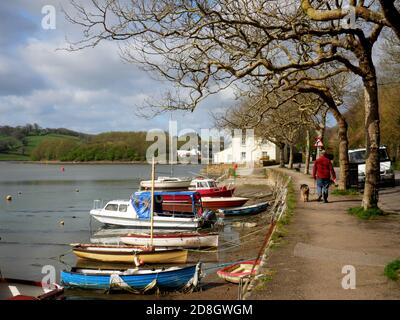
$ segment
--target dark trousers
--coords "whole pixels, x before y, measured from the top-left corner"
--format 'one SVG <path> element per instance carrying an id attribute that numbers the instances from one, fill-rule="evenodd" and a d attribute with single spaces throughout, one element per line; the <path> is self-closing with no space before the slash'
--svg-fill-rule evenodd
<path id="1" fill-rule="evenodd" d="M 317 181 L 317 189 L 318 197 L 319 197 L 323 196 L 324 200 L 327 200 L 328 198 L 328 192 L 330 184 L 330 179 L 322 179 L 318 178 Z"/>

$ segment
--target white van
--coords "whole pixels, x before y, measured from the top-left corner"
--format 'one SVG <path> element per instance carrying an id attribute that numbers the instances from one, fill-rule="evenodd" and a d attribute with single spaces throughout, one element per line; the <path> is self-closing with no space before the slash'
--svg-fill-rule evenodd
<path id="1" fill-rule="evenodd" d="M 395 176 L 391 161 L 389 157 L 387 152 L 387 148 L 384 146 L 380 148 L 379 152 L 380 168 L 380 179 L 382 184 L 387 184 L 391 186 L 395 186 Z M 365 181 L 365 164 L 366 148 L 362 148 L 358 149 L 348 150 L 349 156 L 349 162 L 352 164 L 358 164 L 358 180 L 359 184 L 363 184 Z"/>

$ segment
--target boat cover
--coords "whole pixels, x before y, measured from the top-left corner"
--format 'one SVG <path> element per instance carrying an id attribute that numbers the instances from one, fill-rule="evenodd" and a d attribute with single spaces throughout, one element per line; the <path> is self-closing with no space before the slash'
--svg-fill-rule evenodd
<path id="1" fill-rule="evenodd" d="M 138 219 L 143 220 L 150 220 L 151 216 L 151 192 L 135 192 L 132 196 L 131 201 L 134 208 L 137 214 Z M 189 196 L 193 204 L 194 198 L 197 194 L 198 199 L 201 195 L 196 192 L 187 191 L 185 192 L 154 192 L 154 197 L 161 196 Z"/>
<path id="2" fill-rule="evenodd" d="M 151 194 L 147 193 L 136 193 L 132 196 L 131 201 L 133 206 L 137 214 L 138 219 L 143 220 L 150 220 L 151 216 Z"/>

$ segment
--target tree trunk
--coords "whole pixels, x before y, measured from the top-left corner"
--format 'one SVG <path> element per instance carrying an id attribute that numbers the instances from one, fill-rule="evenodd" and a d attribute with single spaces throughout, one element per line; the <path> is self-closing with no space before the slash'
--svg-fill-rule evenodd
<path id="1" fill-rule="evenodd" d="M 280 163 L 279 167 L 281 167 L 281 168 L 285 167 L 285 154 L 284 156 L 285 150 L 285 145 L 284 143 L 280 143 L 279 145 L 280 159 Z"/>
<path id="2" fill-rule="evenodd" d="M 294 152 L 294 148 L 293 144 L 290 144 L 290 149 L 289 160 L 288 167 L 289 169 L 293 169 L 293 162 Z"/>
<path id="3" fill-rule="evenodd" d="M 379 160 L 380 133 L 379 120 L 378 87 L 376 83 L 376 78 L 374 75 L 371 80 L 364 80 L 365 92 L 365 131 L 366 139 L 365 143 L 367 151 L 365 162 L 365 179 L 364 194 L 362 204 L 365 210 L 378 207 L 379 195 L 378 188 L 380 167 Z"/>
<path id="4" fill-rule="evenodd" d="M 305 159 L 305 167 L 304 172 L 305 174 L 309 174 L 310 160 L 310 150 L 311 146 L 310 145 L 310 131 L 308 128 L 306 131 L 306 142 Z"/>
<path id="5" fill-rule="evenodd" d="M 378 207 L 379 195 L 378 185 L 380 177 L 379 148 L 380 146 L 380 122 L 379 113 L 378 90 L 375 72 L 374 72 L 364 80 L 365 94 L 365 123 L 366 145 L 366 160 L 364 193 L 362 203 L 364 210 Z"/>
<path id="6" fill-rule="evenodd" d="M 339 152 L 340 177 L 338 186 L 340 190 L 347 190 L 347 183 L 349 176 L 349 164 L 348 147 L 349 143 L 348 138 L 348 126 L 347 122 L 345 118 L 339 111 L 336 107 L 329 107 L 338 124 Z"/>

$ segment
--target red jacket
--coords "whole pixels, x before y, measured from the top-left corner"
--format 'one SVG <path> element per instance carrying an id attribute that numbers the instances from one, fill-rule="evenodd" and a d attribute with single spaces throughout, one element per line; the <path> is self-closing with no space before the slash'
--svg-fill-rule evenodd
<path id="1" fill-rule="evenodd" d="M 334 172 L 333 167 L 331 161 L 325 156 L 327 155 L 322 155 L 314 162 L 313 171 L 313 177 L 314 179 L 318 178 L 323 179 L 336 179 L 335 170 Z"/>

